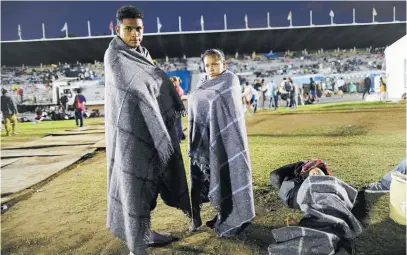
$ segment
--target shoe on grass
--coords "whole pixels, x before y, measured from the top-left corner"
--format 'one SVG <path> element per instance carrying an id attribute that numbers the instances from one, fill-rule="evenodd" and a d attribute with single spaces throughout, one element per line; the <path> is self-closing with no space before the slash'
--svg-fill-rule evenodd
<path id="1" fill-rule="evenodd" d="M 164 246 L 176 240 L 172 235 L 165 233 L 160 233 L 153 231 L 151 231 L 150 238 L 148 244 L 149 247 L 159 247 Z"/>
<path id="2" fill-rule="evenodd" d="M 375 182 L 365 187 L 365 192 L 368 193 L 387 193 L 391 191 L 380 182 Z"/>

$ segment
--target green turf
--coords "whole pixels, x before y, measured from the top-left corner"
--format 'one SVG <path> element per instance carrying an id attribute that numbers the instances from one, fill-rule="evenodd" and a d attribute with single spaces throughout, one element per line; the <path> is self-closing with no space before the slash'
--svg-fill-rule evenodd
<path id="1" fill-rule="evenodd" d="M 77 128 L 75 124 L 75 120 L 66 120 L 62 121 L 53 121 L 37 122 L 33 122 L 17 123 L 16 129 L 17 135 L 11 136 L 5 136 L 6 133 L 4 127 L 4 123 L 1 133 L 1 146 L 10 146 L 16 143 L 21 143 L 30 141 L 44 136 L 49 133 L 72 129 Z M 85 119 L 84 121 L 85 125 L 92 125 L 96 123 L 99 123 L 104 120 L 101 118 L 92 118 L 90 119 Z"/>
<path id="2" fill-rule="evenodd" d="M 252 168 L 256 210 L 256 217 L 251 226 L 239 237 L 230 239 L 220 239 L 210 230 L 205 228 L 194 234 L 187 234 L 188 221 L 180 212 L 165 205 L 160 201 L 152 216 L 152 225 L 155 230 L 173 233 L 182 239 L 166 247 L 150 249 L 151 254 L 265 254 L 271 239 L 271 230 L 285 225 L 284 220 L 287 215 L 301 218 L 301 212 L 285 208 L 277 197 L 277 191 L 270 187 L 268 179 L 270 171 L 283 165 L 303 159 L 320 158 L 327 162 L 334 175 L 357 188 L 379 179 L 405 156 L 406 146 L 406 115 L 405 104 L 359 102 L 306 106 L 296 110 L 262 111 L 246 119 Z M 45 192 L 37 193 L 31 198 L 18 204 L 2 217 L 2 252 L 16 254 L 126 254 L 124 246 L 121 241 L 111 235 L 105 228 L 106 194 L 106 170 L 104 153 L 98 153 L 96 157 L 57 178 L 44 187 Z M 370 224 L 356 241 L 357 254 L 392 254 L 396 255 L 405 253 L 406 245 L 405 227 L 394 223 L 389 217 L 389 194 L 378 198 L 369 197 L 372 207 L 370 214 Z M 28 123 L 19 125 L 20 136 L 30 139 L 35 139 L 51 131 L 74 128 L 74 121 L 68 122 L 50 122 L 34 125 Z M 206 203 L 203 208 L 203 219 L 206 220 L 213 216 L 213 210 Z M 181 145 L 187 170 L 189 163 L 185 153 L 188 145 L 184 140 Z M 1 140 L 9 143 L 18 137 L 8 137 Z M 85 123 L 101 123 L 103 119 L 89 120 Z M 81 172 L 80 178 L 75 174 Z"/>

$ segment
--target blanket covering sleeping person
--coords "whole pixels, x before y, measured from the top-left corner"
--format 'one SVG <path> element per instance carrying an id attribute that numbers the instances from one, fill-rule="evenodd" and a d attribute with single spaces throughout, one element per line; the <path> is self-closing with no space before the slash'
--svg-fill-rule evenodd
<path id="1" fill-rule="evenodd" d="M 348 254 L 342 245 L 347 241 L 352 244 L 356 237 L 362 233 L 362 225 L 352 213 L 351 211 L 354 205 L 358 192 L 348 184 L 332 176 L 308 176 L 301 185 L 296 198 L 296 202 L 305 214 L 298 225 L 271 230 L 276 243 L 271 244 L 268 249 L 269 255 L 281 255 L 285 254 L 296 255 L 305 254 L 309 255 L 318 254 Z"/>
<path id="2" fill-rule="evenodd" d="M 176 119 L 187 112 L 171 82 L 163 71 L 154 65 L 148 51 L 144 47 L 132 48 L 126 45 L 120 37 L 115 37 L 110 44 L 104 56 L 106 97 L 105 118 L 107 169 L 107 227 L 116 236 L 125 242 L 132 253 L 137 254 L 144 254 L 150 234 L 150 215 L 156 204 L 156 200 L 159 193 L 166 205 L 180 209 L 187 215 L 191 217 L 191 209 L 188 189 L 182 157 L 176 133 L 175 123 Z"/>
<path id="3" fill-rule="evenodd" d="M 214 228 L 219 237 L 229 237 L 234 236 L 243 230 L 255 216 L 252 181 L 252 176 L 245 122 L 241 96 L 241 90 L 238 78 L 233 72 L 225 71 L 213 79 L 203 78 L 189 97 L 188 114 L 189 136 L 189 154 L 191 162 L 191 177 L 192 187 L 191 194 L 193 218 L 196 212 L 199 216 L 200 207 L 203 202 L 209 202 L 218 211 Z"/>

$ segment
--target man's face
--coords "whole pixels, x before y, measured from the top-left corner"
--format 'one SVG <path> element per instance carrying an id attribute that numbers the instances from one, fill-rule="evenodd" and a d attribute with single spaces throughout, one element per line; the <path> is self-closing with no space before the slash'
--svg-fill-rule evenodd
<path id="1" fill-rule="evenodd" d="M 121 26 L 116 26 L 116 33 L 128 46 L 137 48 L 136 47 L 140 46 L 143 38 L 143 32 L 144 28 L 143 24 L 143 20 L 139 18 L 134 18 L 136 19 L 123 19 L 120 25 Z"/>

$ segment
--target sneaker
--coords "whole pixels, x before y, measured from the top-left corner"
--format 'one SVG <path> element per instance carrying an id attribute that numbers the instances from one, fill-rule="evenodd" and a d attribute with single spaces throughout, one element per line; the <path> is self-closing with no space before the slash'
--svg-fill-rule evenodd
<path id="1" fill-rule="evenodd" d="M 366 187 L 365 188 L 365 192 L 368 193 L 387 193 L 391 191 L 385 187 L 381 182 L 376 182 L 371 184 Z"/>
<path id="2" fill-rule="evenodd" d="M 165 233 L 160 233 L 153 231 L 151 231 L 150 238 L 148 244 L 149 247 L 159 247 L 164 246 L 176 240 L 172 235 Z"/>

